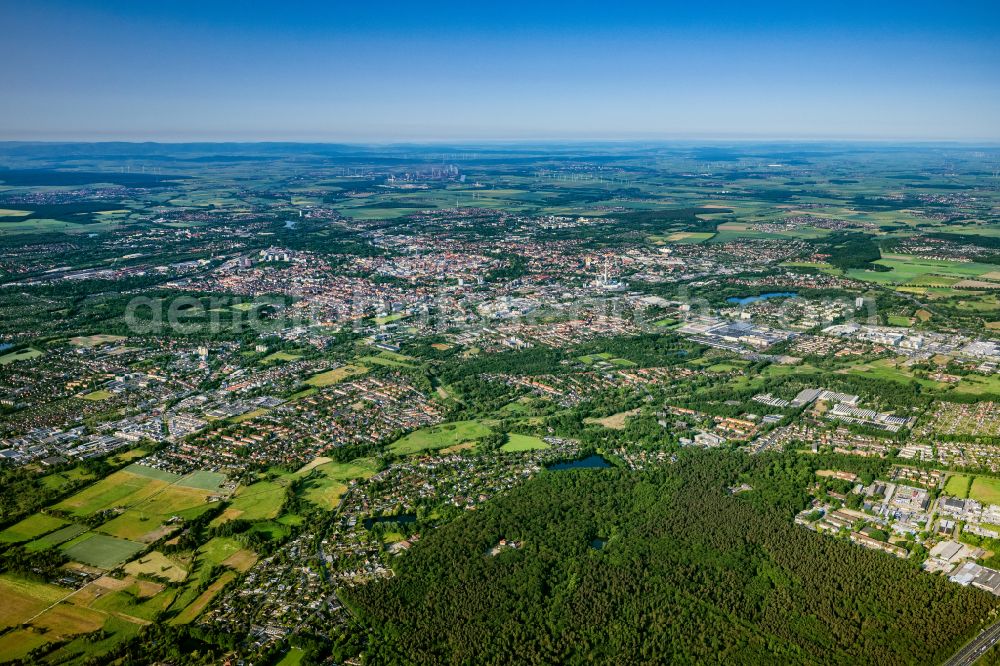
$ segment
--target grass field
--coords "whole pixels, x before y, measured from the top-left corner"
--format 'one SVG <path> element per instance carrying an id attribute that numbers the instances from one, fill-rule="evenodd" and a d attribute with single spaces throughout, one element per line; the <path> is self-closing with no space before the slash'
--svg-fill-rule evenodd
<path id="1" fill-rule="evenodd" d="M 56 505 L 55 508 L 66 511 L 76 516 L 84 517 L 105 509 L 134 504 L 152 495 L 167 486 L 167 482 L 139 475 L 126 470 L 120 470 Z"/>
<path id="2" fill-rule="evenodd" d="M 60 491 L 69 485 L 80 481 L 93 479 L 95 475 L 81 467 L 76 467 L 60 472 L 51 473 L 41 477 L 40 481 L 47 489 Z"/>
<path id="3" fill-rule="evenodd" d="M 176 486 L 215 492 L 220 491 L 227 478 L 225 474 L 202 470 L 197 470 L 177 481 Z"/>
<path id="4" fill-rule="evenodd" d="M 32 551 L 36 551 L 51 547 L 56 546 L 69 541 L 79 536 L 87 531 L 87 526 L 76 524 L 69 524 L 61 528 L 43 536 L 35 540 L 28 544 L 27 550 Z"/>
<path id="5" fill-rule="evenodd" d="M 32 348 L 29 348 L 13 352 L 0 356 L 0 366 L 6 365 L 13 362 L 34 359 L 43 355 L 42 351 Z"/>
<path id="6" fill-rule="evenodd" d="M 82 396 L 82 399 L 90 401 L 101 401 L 113 397 L 112 393 L 106 390 L 100 389 L 102 390 L 97 390 Z"/>
<path id="7" fill-rule="evenodd" d="M 142 544 L 101 534 L 94 533 L 86 538 L 64 548 L 64 552 L 70 559 L 102 569 L 111 569 L 132 557 L 146 547 Z"/>
<path id="8" fill-rule="evenodd" d="M 282 351 L 275 352 L 259 360 L 263 364 L 270 364 L 276 362 L 281 362 L 298 360 L 302 356 Z"/>
<path id="9" fill-rule="evenodd" d="M 968 497 L 970 477 L 966 475 L 958 474 L 953 474 L 948 477 L 944 489 L 944 493 L 953 496 L 964 499 Z"/>
<path id="10" fill-rule="evenodd" d="M 42 514 L 34 514 L 0 532 L 0 542 L 9 543 L 25 542 L 61 528 L 67 524 L 64 520 Z"/>
<path id="11" fill-rule="evenodd" d="M 892 269 L 887 272 L 878 272 L 861 269 L 851 269 L 846 272 L 847 277 L 885 284 L 926 284 L 933 286 L 942 284 L 941 280 L 952 278 L 956 281 L 962 279 L 979 276 L 995 270 L 994 266 L 987 264 L 918 258 L 914 256 L 887 254 L 875 263 Z"/>
<path id="12" fill-rule="evenodd" d="M 276 666 L 299 666 L 306 653 L 302 648 L 291 647 L 283 656 Z"/>
<path id="13" fill-rule="evenodd" d="M 969 498 L 979 501 L 985 504 L 1000 504 L 1000 479 L 978 476 L 973 481 L 969 494 Z"/>
<path id="14" fill-rule="evenodd" d="M 340 499 L 347 489 L 347 480 L 367 478 L 375 473 L 374 462 L 368 459 L 358 459 L 349 463 L 327 462 L 310 469 L 315 469 L 317 473 L 312 475 L 307 481 L 303 496 L 311 502 L 322 508 L 333 509 L 339 504 Z"/>
<path id="15" fill-rule="evenodd" d="M 0 636 L 0 662 L 4 662 L 22 659 L 30 652 L 48 642 L 43 635 L 33 631 L 24 629 L 19 629 Z"/>
<path id="16" fill-rule="evenodd" d="M 508 434 L 508 441 L 502 446 L 500 450 L 506 452 L 516 452 L 532 450 L 549 449 L 550 445 L 540 438 L 532 436 L 514 433 Z"/>
<path id="17" fill-rule="evenodd" d="M 132 464 L 122 470 L 131 474 L 169 483 L 173 483 L 179 480 L 181 476 L 174 473 L 139 464 Z"/>
<path id="18" fill-rule="evenodd" d="M 226 521 L 238 518 L 249 520 L 258 520 L 269 519 L 277 517 L 284 502 L 286 484 L 275 481 L 264 480 L 245 486 L 240 487 L 235 494 L 230 504 L 221 516 L 212 521 L 212 525 L 216 525 Z"/>
<path id="19" fill-rule="evenodd" d="M 64 637 L 94 632 L 103 627 L 107 616 L 101 612 L 80 606 L 66 603 L 60 603 L 44 612 L 32 621 L 32 625 L 57 636 Z"/>
<path id="20" fill-rule="evenodd" d="M 666 241 L 673 243 L 688 244 L 699 243 L 710 239 L 714 237 L 716 233 L 710 232 L 676 232 L 666 237 Z"/>
<path id="21" fill-rule="evenodd" d="M 90 348 L 109 343 L 122 341 L 126 339 L 124 336 L 110 335 L 98 334 L 100 335 L 81 336 L 70 338 L 69 343 L 76 346 L 86 347 Z"/>
<path id="22" fill-rule="evenodd" d="M 957 393 L 977 395 L 986 394 L 1000 394 L 1000 377 L 993 375 L 988 376 L 972 375 L 964 375 L 954 390 Z"/>
<path id="23" fill-rule="evenodd" d="M 586 355 L 578 357 L 578 360 L 587 365 L 592 365 L 601 362 L 606 362 L 621 367 L 634 367 L 636 364 L 629 360 L 615 357 L 609 353 L 597 353 L 599 354 Z"/>
<path id="24" fill-rule="evenodd" d="M 367 372 L 367 368 L 355 365 L 347 365 L 315 375 L 306 380 L 306 384 L 319 388 L 329 386 L 340 382 L 352 376 L 363 374 Z"/>
<path id="25" fill-rule="evenodd" d="M 875 361 L 852 366 L 847 370 L 852 374 L 861 374 L 868 377 L 906 383 L 915 382 L 925 387 L 939 389 L 946 388 L 945 384 L 932 380 L 914 376 L 910 370 L 902 366 L 897 366 L 893 359 L 880 359 Z"/>
<path id="26" fill-rule="evenodd" d="M 437 425 L 421 429 L 411 433 L 391 444 L 390 448 L 393 453 L 404 455 L 421 452 L 427 450 L 435 450 L 477 439 L 490 434 L 492 430 L 478 421 L 462 421 Z"/>
<path id="27" fill-rule="evenodd" d="M 621 430 L 625 428 L 626 423 L 629 418 L 639 414 L 639 408 L 627 411 L 618 413 L 602 418 L 584 418 L 585 423 L 595 423 L 614 430 Z"/>
<path id="28" fill-rule="evenodd" d="M 208 605 L 215 596 L 221 591 L 223 587 L 236 578 L 236 572 L 227 571 L 220 576 L 193 601 L 184 608 L 178 615 L 171 619 L 171 624 L 187 624 L 195 620 Z"/>
<path id="29" fill-rule="evenodd" d="M 122 538 L 149 544 L 176 528 L 167 523 L 175 516 L 187 519 L 196 518 L 210 507 L 208 500 L 211 491 L 177 485 L 173 485 L 163 488 L 155 494 L 137 502 L 121 514 L 97 528 L 101 532 Z"/>
<path id="30" fill-rule="evenodd" d="M 3 602 L 0 606 L 0 629 L 15 626 L 25 622 L 33 616 L 64 597 L 72 591 L 58 586 L 32 581 L 9 574 L 0 574 L 0 598 Z"/>
<path id="31" fill-rule="evenodd" d="M 179 562 L 157 551 L 153 551 L 126 564 L 124 570 L 128 573 L 134 575 L 144 574 L 163 578 L 175 582 L 184 581 L 188 575 L 187 569 Z"/>
<path id="32" fill-rule="evenodd" d="M 142 620 L 151 621 L 171 604 L 177 593 L 177 589 L 170 589 L 162 590 L 149 597 L 142 595 L 138 585 L 134 584 L 125 589 L 113 591 L 100 597 L 93 602 L 90 608 L 112 613 L 116 613 Z"/>

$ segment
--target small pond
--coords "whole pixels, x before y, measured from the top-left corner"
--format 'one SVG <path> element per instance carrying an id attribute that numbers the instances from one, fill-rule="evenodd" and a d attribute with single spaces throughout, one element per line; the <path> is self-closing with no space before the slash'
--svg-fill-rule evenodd
<path id="1" fill-rule="evenodd" d="M 595 454 L 581 459 L 553 464 L 546 468 L 553 471 L 558 471 L 576 469 L 599 468 L 608 468 L 612 465 L 600 455 Z"/>

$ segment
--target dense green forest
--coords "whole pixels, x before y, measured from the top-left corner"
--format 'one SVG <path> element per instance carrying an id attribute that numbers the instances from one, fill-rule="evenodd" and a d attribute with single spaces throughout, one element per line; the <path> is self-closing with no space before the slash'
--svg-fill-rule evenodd
<path id="1" fill-rule="evenodd" d="M 504 663 L 931 663 L 943 661 L 976 630 L 998 600 L 987 593 L 950 584 L 945 578 L 922 573 L 911 563 L 811 532 L 792 523 L 792 513 L 805 504 L 802 488 L 813 477 L 813 463 L 786 454 L 753 458 L 687 451 L 676 464 L 658 472 L 630 473 L 618 469 L 547 473 L 498 500 L 434 532 L 395 564 L 395 579 L 350 590 L 346 599 L 373 634 L 367 653 L 373 663 L 499 664 Z M 754 490 L 734 496 L 726 488 L 738 481 L 750 482 Z M 503 537 L 521 545 L 489 554 Z"/>

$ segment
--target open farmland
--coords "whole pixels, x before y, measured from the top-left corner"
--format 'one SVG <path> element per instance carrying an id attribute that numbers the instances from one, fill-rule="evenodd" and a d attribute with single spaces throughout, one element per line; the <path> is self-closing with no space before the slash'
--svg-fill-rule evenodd
<path id="1" fill-rule="evenodd" d="M 95 533 L 87 536 L 80 540 L 72 542 L 63 548 L 65 555 L 73 560 L 102 569 L 111 569 L 121 564 L 145 548 L 143 544 Z"/>

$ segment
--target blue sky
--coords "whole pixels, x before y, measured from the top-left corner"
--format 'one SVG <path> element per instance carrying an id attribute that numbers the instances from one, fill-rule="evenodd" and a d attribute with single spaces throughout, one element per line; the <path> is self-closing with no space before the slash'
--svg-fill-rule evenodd
<path id="1" fill-rule="evenodd" d="M 6 38 L 0 42 L 0 139 L 257 140 L 402 141 L 501 139 L 819 138 L 999 140 L 1000 129 L 1000 2 L 670 2 L 648 3 L 436 2 L 249 2 L 0 0 L 0 20 Z"/>

